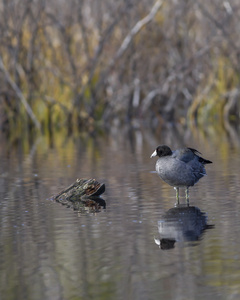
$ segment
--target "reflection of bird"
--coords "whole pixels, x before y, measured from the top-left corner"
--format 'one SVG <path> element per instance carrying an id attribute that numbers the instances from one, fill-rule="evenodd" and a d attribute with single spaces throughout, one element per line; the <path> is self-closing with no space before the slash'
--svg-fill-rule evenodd
<path id="1" fill-rule="evenodd" d="M 178 204 L 179 202 L 179 187 L 185 187 L 187 201 L 189 201 L 189 187 L 197 183 L 200 178 L 207 174 L 206 173 L 204 165 L 212 162 L 201 157 L 197 155 L 198 151 L 194 149 L 190 148 L 186 148 L 180 149 L 173 151 L 166 145 L 161 145 L 163 146 L 158 146 L 151 156 L 151 157 L 160 156 L 156 163 L 156 170 L 161 179 L 176 189 L 176 196 Z"/>
<path id="2" fill-rule="evenodd" d="M 155 243 L 159 245 L 163 249 L 169 249 L 174 247 L 175 242 L 192 241 L 197 241 L 205 229 L 209 229 L 213 227 L 213 225 L 207 225 L 207 219 L 206 214 L 196 207 L 192 206 L 181 205 L 176 207 L 169 209 L 162 217 L 158 222 L 158 229 L 160 240 L 155 238 Z"/>

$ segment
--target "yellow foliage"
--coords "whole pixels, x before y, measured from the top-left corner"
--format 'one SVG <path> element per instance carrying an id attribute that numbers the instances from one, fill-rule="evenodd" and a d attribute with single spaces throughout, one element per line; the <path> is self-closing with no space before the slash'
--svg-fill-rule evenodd
<path id="1" fill-rule="evenodd" d="M 228 100 L 226 96 L 227 92 L 235 88 L 239 83 L 239 77 L 235 75 L 237 74 L 227 57 L 218 57 L 215 63 L 213 64 L 215 67 L 203 83 L 207 88 L 207 92 L 202 92 L 202 85 L 198 90 L 197 94 L 189 109 L 188 115 L 190 119 L 194 119 L 194 115 L 197 115 L 197 119 L 199 123 L 214 122 L 222 122 L 223 118 L 223 110 L 225 105 Z"/>

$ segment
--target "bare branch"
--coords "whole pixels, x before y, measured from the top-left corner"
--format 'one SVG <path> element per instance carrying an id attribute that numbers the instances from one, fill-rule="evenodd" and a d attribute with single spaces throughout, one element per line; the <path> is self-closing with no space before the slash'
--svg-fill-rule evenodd
<path id="1" fill-rule="evenodd" d="M 194 65 L 193 64 L 191 68 L 191 61 L 200 57 L 204 55 L 208 52 L 212 45 L 208 45 L 196 52 L 190 59 L 183 63 L 178 66 L 171 71 L 169 76 L 159 85 L 162 87 L 153 90 L 149 92 L 142 102 L 142 111 L 143 113 L 147 111 L 147 110 L 150 106 L 154 98 L 158 95 L 166 95 L 170 86 L 171 82 L 181 75 L 185 75 L 191 72 L 194 67 Z"/>
<path id="2" fill-rule="evenodd" d="M 156 14 L 162 5 L 163 1 L 157 0 L 150 11 L 149 14 L 135 24 L 135 25 L 130 31 L 123 41 L 120 47 L 114 56 L 110 61 L 107 67 L 102 73 L 101 78 L 96 88 L 97 91 L 98 87 L 102 85 L 102 83 L 105 79 L 118 59 L 122 56 L 127 49 L 131 43 L 136 34 L 139 33 L 143 26 L 147 24 L 153 20 Z"/>
<path id="3" fill-rule="evenodd" d="M 0 69 L 3 73 L 7 81 L 12 88 L 15 92 L 17 96 L 20 100 L 25 108 L 29 116 L 32 120 L 36 127 L 36 128 L 40 130 L 41 127 L 39 122 L 36 117 L 28 103 L 21 91 L 20 89 L 12 79 L 9 73 L 6 69 L 2 60 L 1 55 L 0 58 Z"/>
<path id="4" fill-rule="evenodd" d="M 142 19 L 138 21 L 125 38 L 122 43 L 120 47 L 115 55 L 112 63 L 114 63 L 116 59 L 120 58 L 127 49 L 134 37 L 143 27 L 144 26 L 153 20 L 156 14 L 162 5 L 163 1 L 157 0 L 153 6 L 149 14 Z"/>

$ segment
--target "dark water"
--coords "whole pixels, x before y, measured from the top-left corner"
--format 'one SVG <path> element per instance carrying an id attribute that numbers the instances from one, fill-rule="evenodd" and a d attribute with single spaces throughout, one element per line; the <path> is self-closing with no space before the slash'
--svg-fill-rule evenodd
<path id="1" fill-rule="evenodd" d="M 62 138 L 60 134 L 53 137 L 50 143 L 46 137 L 40 137 L 31 143 L 23 142 L 13 145 L 1 137 L 0 196 L 0 300 L 27 299 L 34 300 L 41 299 L 141 299 L 240 299 L 240 142 L 236 134 L 233 138 L 228 133 L 211 131 L 207 133 L 185 130 L 176 131 L 168 129 L 164 132 L 153 133 L 140 131 L 116 131 L 107 136 L 99 135 L 94 137 L 76 136 L 69 138 Z M 182 205 L 175 209 L 175 191 L 163 182 L 153 173 L 155 162 L 150 156 L 156 146 L 161 143 L 170 144 L 173 148 L 186 145 L 196 148 L 203 153 L 203 157 L 212 160 L 213 164 L 207 166 L 208 176 L 203 178 L 194 188 L 190 189 L 190 208 L 184 207 L 184 192 L 180 193 Z M 106 202 L 106 209 L 101 209 L 97 212 L 92 208 L 83 208 L 79 213 L 50 200 L 50 196 L 58 192 L 78 178 L 88 178 L 94 178 L 106 184 L 106 192 L 102 197 Z"/>

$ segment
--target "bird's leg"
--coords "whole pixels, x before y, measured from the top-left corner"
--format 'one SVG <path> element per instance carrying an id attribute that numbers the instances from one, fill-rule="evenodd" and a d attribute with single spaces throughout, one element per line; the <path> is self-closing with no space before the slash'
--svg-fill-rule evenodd
<path id="1" fill-rule="evenodd" d="M 187 186 L 185 191 L 186 197 L 187 205 L 189 205 L 189 187 L 188 188 Z"/>
<path id="2" fill-rule="evenodd" d="M 176 197 L 177 203 L 175 204 L 179 205 L 179 187 L 174 187 L 174 188 L 176 191 Z"/>

